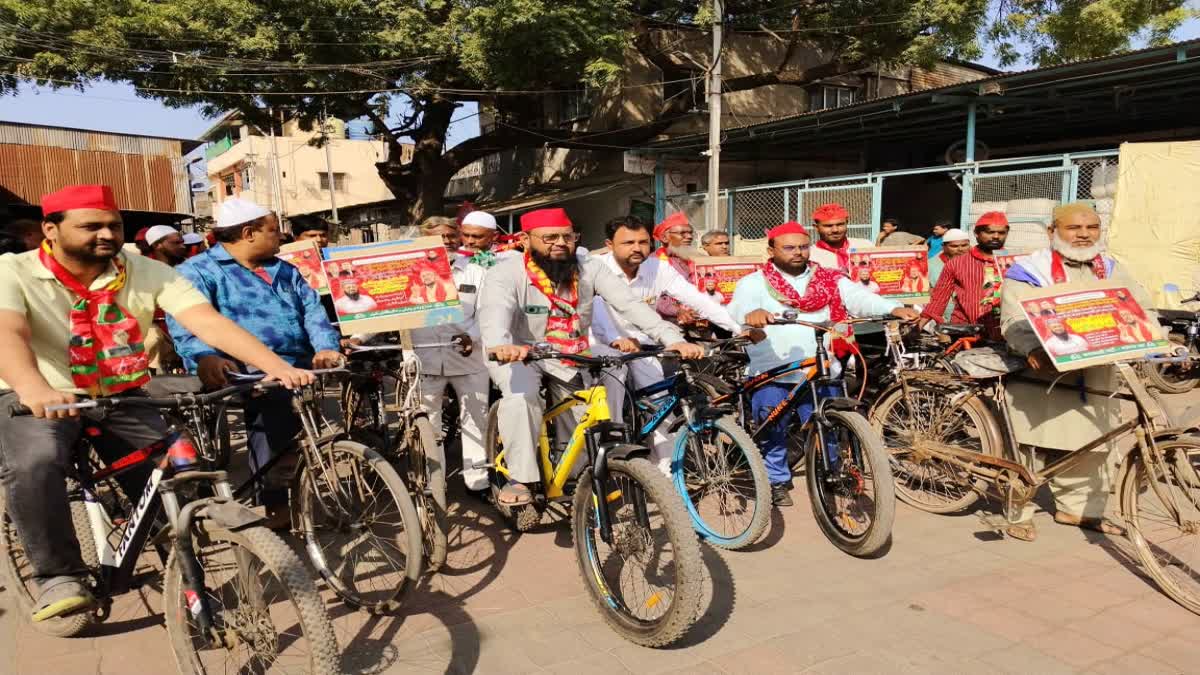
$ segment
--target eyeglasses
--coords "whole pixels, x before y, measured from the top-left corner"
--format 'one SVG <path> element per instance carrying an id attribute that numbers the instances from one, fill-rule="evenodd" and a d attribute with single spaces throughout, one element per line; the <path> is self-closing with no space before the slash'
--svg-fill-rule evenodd
<path id="1" fill-rule="evenodd" d="M 667 234 L 679 236 L 694 235 L 694 229 L 689 228 L 687 229 L 678 229 L 668 230 Z"/>
<path id="2" fill-rule="evenodd" d="M 579 235 L 576 233 L 565 233 L 546 235 L 530 235 L 537 238 L 545 244 L 551 245 L 560 243 L 567 244 L 572 244 L 579 240 Z"/>
<path id="3" fill-rule="evenodd" d="M 791 254 L 797 252 L 809 251 L 811 248 L 811 244 L 807 245 L 788 245 L 775 247 L 781 252 L 787 254 Z"/>

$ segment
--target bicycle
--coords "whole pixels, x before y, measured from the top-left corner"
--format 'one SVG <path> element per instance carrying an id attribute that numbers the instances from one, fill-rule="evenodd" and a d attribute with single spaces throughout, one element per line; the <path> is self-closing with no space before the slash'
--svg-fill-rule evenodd
<path id="1" fill-rule="evenodd" d="M 678 372 L 657 383 L 626 393 L 625 422 L 632 424 L 635 440 L 644 443 L 674 415 L 669 432 L 676 435 L 671 464 L 672 482 L 683 501 L 696 532 L 712 545 L 731 550 L 746 548 L 760 539 L 770 523 L 771 499 L 769 480 L 761 452 L 734 416 L 732 408 L 709 405 L 709 393 L 696 382 L 700 364 L 681 360 Z M 712 342 L 712 349 L 749 343 L 744 337 Z M 642 353 L 652 357 L 663 357 L 656 347 Z"/>
<path id="2" fill-rule="evenodd" d="M 810 359 L 783 364 L 744 380 L 716 382 L 707 379 L 713 405 L 733 404 L 755 444 L 759 442 L 771 426 L 789 417 L 803 401 L 811 401 L 815 410 L 806 422 L 791 426 L 790 433 L 797 441 L 802 453 L 810 502 L 818 525 L 827 538 L 840 550 L 857 557 L 871 557 L 882 552 L 890 539 L 895 507 L 895 493 L 888 458 L 878 435 L 860 412 L 861 403 L 847 394 L 844 380 L 830 375 L 831 363 L 822 339 L 816 339 L 816 355 Z M 769 413 L 761 425 L 755 422 L 751 401 L 753 392 L 767 384 L 797 372 L 802 376 L 780 404 Z M 774 325 L 796 325 L 810 328 L 820 334 L 844 332 L 844 325 L 799 320 L 794 310 L 775 317 Z M 748 362 L 744 354 L 734 358 L 740 362 Z M 865 317 L 858 322 L 880 320 Z M 824 392 L 841 390 L 838 396 Z M 815 452 L 817 447 L 824 447 L 826 452 Z"/>
<path id="3" fill-rule="evenodd" d="M 104 432 L 86 417 L 79 447 L 73 458 L 70 511 L 83 558 L 90 571 L 89 586 L 100 605 L 93 610 L 39 622 L 37 629 L 61 637 L 77 636 L 108 617 L 113 597 L 137 588 L 145 581 L 133 575 L 138 559 L 149 547 L 168 542 L 163 590 L 166 627 L 179 672 L 257 672 L 293 668 L 315 673 L 340 673 L 337 644 L 331 624 L 308 571 L 287 544 L 261 524 L 262 517 L 234 501 L 226 471 L 209 471 L 183 426 L 175 423 L 161 440 L 101 467 L 92 465 L 87 440 Z M 0 535 L 0 564 L 22 611 L 30 611 L 36 597 L 23 545 L 5 509 Z M 123 406 L 139 405 L 184 412 L 208 407 L 240 390 L 235 386 L 207 394 L 183 394 L 170 398 L 100 398 L 65 406 L 52 406 L 50 410 L 108 411 Z M 147 484 L 128 514 L 118 509 L 113 477 L 136 467 L 154 467 Z M 11 414 L 28 416 L 29 410 L 18 405 Z M 165 515 L 165 527 L 155 524 Z"/>
<path id="4" fill-rule="evenodd" d="M 668 479 L 644 457 L 650 450 L 631 443 L 625 426 L 611 420 L 605 385 L 597 384 L 548 407 L 543 417 L 539 446 L 540 484 L 531 487 L 535 502 L 514 509 L 502 504 L 499 495 L 508 475 L 504 448 L 498 432 L 498 403 L 490 409 L 485 439 L 493 500 L 501 514 L 520 531 L 536 526 L 549 502 L 570 503 L 574 552 L 590 597 L 607 624 L 622 637 L 641 646 L 664 647 L 679 640 L 699 617 L 704 564 L 686 512 Z M 560 353 L 543 344 L 530 351 L 526 361 L 557 359 L 583 366 L 597 383 L 604 369 L 617 367 L 645 355 L 595 356 Z M 548 429 L 555 419 L 579 404 L 588 406 L 565 447 L 552 446 Z M 571 481 L 572 472 L 579 468 L 578 480 Z"/>
<path id="5" fill-rule="evenodd" d="M 412 498 L 399 474 L 377 450 L 350 439 L 342 428 L 323 428 L 318 385 L 314 384 L 292 392 L 291 404 L 302 425 L 298 452 L 281 452 L 256 470 L 233 494 L 241 498 L 263 482 L 266 475 L 285 457 L 295 456 L 299 459 L 290 485 L 292 530 L 302 537 L 309 560 L 330 588 L 349 606 L 375 614 L 396 614 L 404 594 L 419 581 L 422 570 L 422 544 L 420 524 Z M 243 394 L 261 391 L 263 385 L 252 383 L 262 375 L 244 376 L 248 383 L 241 385 Z M 319 375 L 344 374 L 345 368 L 312 371 Z"/>

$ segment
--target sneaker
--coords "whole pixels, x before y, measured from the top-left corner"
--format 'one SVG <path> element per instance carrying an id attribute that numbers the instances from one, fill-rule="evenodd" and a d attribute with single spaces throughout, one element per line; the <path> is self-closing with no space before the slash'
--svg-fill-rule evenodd
<path id="1" fill-rule="evenodd" d="M 795 489 L 794 480 L 790 479 L 781 485 L 784 485 L 789 492 Z"/>
<path id="2" fill-rule="evenodd" d="M 32 617 L 32 622 L 39 622 L 64 616 L 89 609 L 94 606 L 95 600 L 87 586 L 77 579 L 68 577 L 61 577 L 49 582 L 42 589 L 33 610 Z"/>
<path id="3" fill-rule="evenodd" d="M 778 507 L 792 507 L 794 503 L 788 491 L 786 484 L 774 484 L 771 487 L 772 505 Z"/>

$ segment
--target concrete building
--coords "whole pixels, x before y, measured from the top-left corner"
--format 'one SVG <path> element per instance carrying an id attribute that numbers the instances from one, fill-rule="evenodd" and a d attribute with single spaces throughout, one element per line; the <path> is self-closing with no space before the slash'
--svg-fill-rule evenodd
<path id="1" fill-rule="evenodd" d="M 330 118 L 328 165 L 326 148 L 319 143 L 321 131 L 318 127 L 305 132 L 294 119 L 281 124 L 280 134 L 273 137 L 256 126 L 247 123 L 239 113 L 231 112 L 202 135 L 201 140 L 209 143 L 206 153 L 211 200 L 214 210 L 224 198 L 241 196 L 272 208 L 286 217 L 315 214 L 331 217 L 331 193 L 339 211 L 361 205 L 388 202 L 394 197 L 379 176 L 375 163 L 387 161 L 387 144 L 377 140 L 348 138 L 344 121 Z M 404 146 L 404 151 L 411 154 L 411 146 Z M 328 173 L 332 167 L 332 186 Z"/>
<path id="2" fill-rule="evenodd" d="M 167 138 L 0 121 L 0 205 L 7 213 L 7 218 L 39 218 L 41 196 L 70 184 L 99 183 L 111 186 L 118 204 L 122 210 L 128 235 L 147 225 L 174 224 L 193 216 L 193 204 L 185 155 L 200 144 L 190 139 Z"/>

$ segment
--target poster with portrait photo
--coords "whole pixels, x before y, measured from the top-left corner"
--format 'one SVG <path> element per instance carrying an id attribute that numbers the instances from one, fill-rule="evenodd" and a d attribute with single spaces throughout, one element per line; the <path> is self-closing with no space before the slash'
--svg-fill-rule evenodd
<path id="1" fill-rule="evenodd" d="M 1058 371 L 1067 371 L 1136 358 L 1144 355 L 1169 353 L 1172 347 L 1157 322 L 1152 321 L 1127 288 L 1118 284 L 1097 282 L 1056 285 L 1021 301 L 1021 307 L 1051 360 Z"/>
<path id="2" fill-rule="evenodd" d="M 926 303 L 930 300 L 931 286 L 929 278 L 928 249 L 924 246 L 886 247 L 851 249 L 849 253 L 849 275 L 852 281 L 863 285 L 870 291 L 890 299 L 913 305 Z"/>
<path id="3" fill-rule="evenodd" d="M 310 240 L 303 240 L 281 246 L 277 258 L 296 266 L 311 288 L 324 296 L 330 293 L 329 284 L 322 263 L 320 248 L 316 241 Z"/>
<path id="4" fill-rule="evenodd" d="M 762 268 L 763 260 L 756 256 L 716 256 L 714 257 L 696 257 L 690 261 L 691 280 L 698 289 L 724 305 L 731 301 L 735 287 L 740 279 Z"/>

